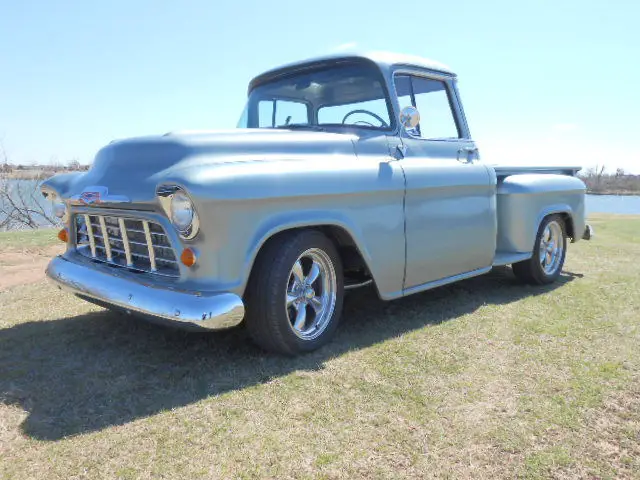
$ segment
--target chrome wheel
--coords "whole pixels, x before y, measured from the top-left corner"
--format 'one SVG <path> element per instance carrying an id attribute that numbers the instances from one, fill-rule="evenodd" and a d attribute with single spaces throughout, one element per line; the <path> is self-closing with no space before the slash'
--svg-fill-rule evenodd
<path id="1" fill-rule="evenodd" d="M 563 236 L 563 230 L 560 224 L 555 221 L 551 221 L 546 226 L 541 236 L 539 248 L 539 260 L 543 270 L 546 275 L 553 275 L 557 271 L 561 264 L 563 256 L 564 241 Z"/>
<path id="2" fill-rule="evenodd" d="M 322 249 L 312 248 L 307 250 L 300 255 L 290 271 L 285 300 L 289 322 L 294 333 L 303 340 L 312 340 L 321 335 L 328 325 L 333 315 L 336 303 L 337 281 L 335 269 L 330 257 Z"/>

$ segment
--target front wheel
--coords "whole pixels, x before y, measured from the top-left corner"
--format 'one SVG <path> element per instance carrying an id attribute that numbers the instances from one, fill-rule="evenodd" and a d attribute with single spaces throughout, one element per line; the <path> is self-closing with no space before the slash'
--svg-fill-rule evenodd
<path id="1" fill-rule="evenodd" d="M 516 263 L 512 265 L 513 271 L 517 278 L 527 283 L 543 285 L 553 283 L 558 277 L 563 267 L 565 259 L 567 239 L 564 219 L 558 215 L 550 215 L 544 219 L 540 226 L 536 239 L 532 257 L 528 260 Z"/>
<path id="2" fill-rule="evenodd" d="M 319 231 L 307 230 L 285 233 L 270 241 L 262 250 L 252 273 L 246 296 L 246 325 L 250 335 L 257 344 L 270 351 L 291 355 L 315 350 L 327 342 L 336 330 L 341 313 L 343 298 L 343 275 L 341 261 L 334 244 Z"/>

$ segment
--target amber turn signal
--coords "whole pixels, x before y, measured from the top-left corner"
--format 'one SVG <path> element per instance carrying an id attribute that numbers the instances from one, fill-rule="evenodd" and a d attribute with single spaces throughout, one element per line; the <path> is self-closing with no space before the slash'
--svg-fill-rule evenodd
<path id="1" fill-rule="evenodd" d="M 180 259 L 183 264 L 188 267 L 192 267 L 196 263 L 197 257 L 195 252 L 191 248 L 187 248 L 182 251 L 182 253 Z"/>
<path id="2" fill-rule="evenodd" d="M 69 239 L 68 231 L 66 229 L 62 229 L 58 232 L 57 236 L 59 240 L 65 243 L 67 243 Z"/>

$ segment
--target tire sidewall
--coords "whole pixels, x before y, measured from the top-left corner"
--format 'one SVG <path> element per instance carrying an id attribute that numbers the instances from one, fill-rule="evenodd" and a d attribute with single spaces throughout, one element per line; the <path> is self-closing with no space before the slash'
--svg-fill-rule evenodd
<path id="1" fill-rule="evenodd" d="M 539 228 L 535 243 L 532 261 L 533 260 L 534 274 L 541 283 L 551 283 L 558 278 L 563 268 L 565 260 L 567 248 L 567 239 L 565 222 L 559 215 L 552 215 L 545 218 Z M 552 221 L 558 224 L 562 233 L 562 248 L 561 257 L 557 268 L 555 272 L 551 274 L 547 274 L 544 270 L 540 262 L 540 246 L 545 229 Z"/>
<path id="2" fill-rule="evenodd" d="M 288 244 L 283 246 L 283 255 L 274 267 L 276 269 L 272 274 L 273 285 L 270 294 L 275 296 L 274 298 L 282 298 L 283 302 L 277 302 L 272 313 L 271 325 L 278 330 L 278 335 L 291 353 L 309 352 L 315 350 L 328 342 L 335 332 L 339 324 L 342 310 L 344 293 L 344 283 L 342 265 L 339 254 L 333 243 L 322 232 L 310 230 L 302 232 L 288 239 Z M 333 312 L 323 332 L 316 338 L 308 340 L 299 337 L 293 330 L 284 300 L 288 283 L 293 265 L 304 252 L 313 248 L 322 250 L 329 258 L 333 266 L 336 277 L 336 298 Z"/>

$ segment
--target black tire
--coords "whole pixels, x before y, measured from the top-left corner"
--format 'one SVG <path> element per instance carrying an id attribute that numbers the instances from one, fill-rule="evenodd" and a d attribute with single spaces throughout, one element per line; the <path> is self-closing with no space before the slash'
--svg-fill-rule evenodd
<path id="1" fill-rule="evenodd" d="M 261 249 L 251 274 L 245 297 L 246 310 L 245 323 L 249 334 L 256 343 L 268 351 L 289 355 L 294 355 L 315 350 L 328 342 L 334 334 L 339 322 L 342 309 L 344 291 L 342 263 L 335 246 L 324 234 L 315 230 L 299 230 L 283 233 L 268 241 Z M 311 250 L 317 252 L 321 251 L 331 264 L 335 273 L 335 301 L 331 315 L 327 313 L 322 331 L 314 338 L 300 338 L 302 333 L 295 329 L 290 319 L 291 311 L 286 301 L 292 278 L 292 269 L 301 256 Z M 315 309 L 308 305 L 310 316 L 314 315 Z M 296 303 L 293 308 L 298 308 Z"/>
<path id="2" fill-rule="evenodd" d="M 541 222 L 536 238 L 533 251 L 533 256 L 528 260 L 516 263 L 512 265 L 512 269 L 516 277 L 525 283 L 541 285 L 553 283 L 559 276 L 563 267 L 566 255 L 567 239 L 565 221 L 560 215 L 550 215 Z M 553 262 L 553 267 L 546 271 L 541 260 L 541 249 L 543 240 L 547 227 L 551 226 L 555 229 L 556 224 L 559 228 L 561 238 L 562 250 L 558 252 L 559 258 Z"/>

